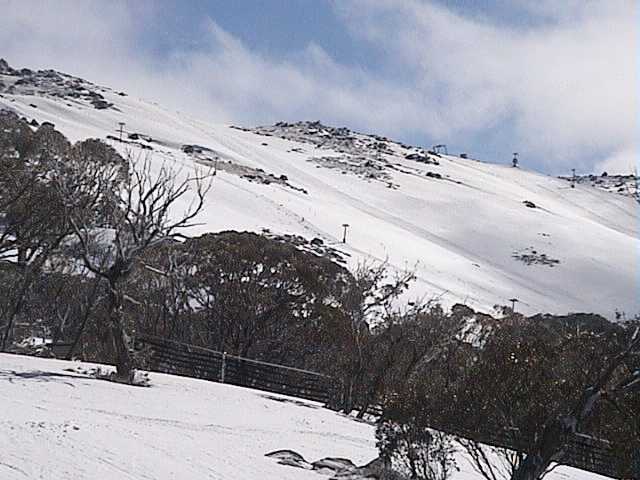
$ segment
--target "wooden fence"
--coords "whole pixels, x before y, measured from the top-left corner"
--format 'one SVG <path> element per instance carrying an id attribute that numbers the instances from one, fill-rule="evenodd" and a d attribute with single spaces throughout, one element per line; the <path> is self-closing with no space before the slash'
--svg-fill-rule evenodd
<path id="1" fill-rule="evenodd" d="M 64 359 L 68 357 L 73 343 L 61 343 L 59 342 L 57 343 L 48 344 L 47 347 L 56 358 Z"/>
<path id="2" fill-rule="evenodd" d="M 307 399 L 327 404 L 335 401 L 341 393 L 337 383 L 330 377 L 315 372 L 229 355 L 214 350 L 151 336 L 136 337 L 136 349 L 149 349 L 148 370 L 204 379 Z M 613 478 L 621 478 L 618 468 L 620 461 L 608 442 L 577 433 L 568 443 L 566 451 L 559 463 L 583 470 Z M 514 450 L 526 451 L 526 445 L 517 443 L 514 436 L 500 431 L 483 432 L 462 430 L 457 425 L 431 425 L 431 428 L 489 445 Z M 640 480 L 640 448 L 636 453 L 631 475 L 623 478 Z"/>
<path id="3" fill-rule="evenodd" d="M 616 479 L 622 478 L 627 479 L 640 480 L 640 451 L 637 451 L 630 476 L 621 476 L 620 469 L 623 462 L 607 441 L 578 433 L 568 440 L 565 451 L 562 456 L 557 458 L 557 462 L 564 465 Z M 506 431 L 471 431 L 462 429 L 455 425 L 438 425 L 432 424 L 429 428 L 487 445 L 517 451 L 527 451 L 527 446 L 524 441 Z"/>
<path id="4" fill-rule="evenodd" d="M 225 354 L 214 350 L 151 336 L 143 336 L 136 339 L 137 347 L 150 349 L 149 370 L 205 379 L 313 400 L 327 404 L 333 397 L 336 387 L 332 378 L 318 373 Z"/>

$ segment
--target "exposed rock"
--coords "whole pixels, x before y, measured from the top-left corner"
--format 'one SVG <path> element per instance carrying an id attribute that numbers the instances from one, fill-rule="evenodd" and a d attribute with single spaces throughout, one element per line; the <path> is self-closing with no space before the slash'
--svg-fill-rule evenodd
<path id="1" fill-rule="evenodd" d="M 390 469 L 382 459 L 377 458 L 362 467 L 357 467 L 351 460 L 344 458 L 328 457 L 314 462 L 310 464 L 301 455 L 294 451 L 290 450 L 278 450 L 265 455 L 268 457 L 277 459 L 279 464 L 289 466 L 306 469 L 308 470 L 312 469 L 317 472 L 332 475 L 329 480 L 408 480 L 404 476 Z"/>
<path id="2" fill-rule="evenodd" d="M 9 65 L 7 61 L 4 58 L 0 58 L 0 73 L 8 74 L 12 74 L 13 70 Z"/>
<path id="3" fill-rule="evenodd" d="M 288 234 L 281 235 L 271 234 L 265 231 L 265 235 L 272 239 L 293 244 L 300 250 L 312 253 L 330 259 L 330 260 L 339 264 L 345 264 L 350 255 L 327 244 L 321 238 L 315 238 L 310 241 L 301 236 Z"/>
<path id="4" fill-rule="evenodd" d="M 187 144 L 182 146 L 182 151 L 189 154 L 215 153 L 213 150 L 207 147 L 202 146 L 194 144 L 192 145 Z"/>
<path id="5" fill-rule="evenodd" d="M 16 80 L 9 80 L 6 90 L 7 94 L 36 95 L 44 97 L 67 98 L 90 105 L 97 109 L 114 108 L 114 104 L 105 100 L 103 95 L 99 91 L 105 92 L 109 89 L 98 87 L 84 80 L 51 70 L 41 70 L 35 71 L 25 68 L 18 70 L 13 69 L 7 64 L 6 60 L 0 59 L 0 74 L 9 75 Z"/>
<path id="6" fill-rule="evenodd" d="M 608 192 L 620 194 L 631 197 L 640 203 L 640 191 L 638 178 L 634 174 L 620 175 L 612 175 L 605 171 L 599 176 L 593 174 L 589 175 L 563 176 L 558 177 L 569 182 L 573 185 L 586 184 Z"/>
<path id="7" fill-rule="evenodd" d="M 140 140 L 148 142 L 153 142 L 153 138 L 148 135 L 147 135 L 140 133 L 133 132 L 128 134 L 127 137 L 130 140 Z"/>
<path id="8" fill-rule="evenodd" d="M 330 480 L 408 480 L 405 476 L 393 470 L 380 458 L 377 458 L 363 466 L 348 470 L 336 473 Z"/>
<path id="9" fill-rule="evenodd" d="M 311 464 L 314 470 L 327 472 L 332 473 L 336 473 L 354 469 L 356 466 L 351 460 L 344 458 L 332 457 L 329 457 L 316 461 Z"/>
<path id="10" fill-rule="evenodd" d="M 291 141 L 310 144 L 316 149 L 328 150 L 332 153 L 325 155 L 316 155 L 306 160 L 321 168 L 335 169 L 344 175 L 355 175 L 366 181 L 380 181 L 390 188 L 399 188 L 399 184 L 393 181 L 391 172 L 395 171 L 399 173 L 423 176 L 424 172 L 417 167 L 391 162 L 402 155 L 406 159 L 425 164 L 440 165 L 435 155 L 427 154 L 420 148 L 407 146 L 382 136 L 355 132 L 343 127 L 333 127 L 325 125 L 318 121 L 303 121 L 294 123 L 279 122 L 274 125 L 258 127 L 251 129 L 232 127 L 264 136 L 274 136 Z M 288 152 L 305 153 L 300 147 L 293 147 Z M 408 154 L 400 153 L 401 150 L 409 150 Z"/>
<path id="11" fill-rule="evenodd" d="M 531 208 L 537 208 L 536 204 L 534 202 L 527 200 L 525 200 L 522 202 L 526 207 Z"/>
<path id="12" fill-rule="evenodd" d="M 309 470 L 313 470 L 313 466 L 305 460 L 303 456 L 294 451 L 290 450 L 278 450 L 266 454 L 267 457 L 274 458 L 278 460 L 278 464 L 288 466 Z"/>
<path id="13" fill-rule="evenodd" d="M 101 99 L 94 99 L 91 103 L 94 107 L 95 108 L 99 110 L 107 109 L 113 106 L 113 103 L 111 103 Z"/>
<path id="14" fill-rule="evenodd" d="M 238 163 L 234 160 L 228 159 L 224 159 L 224 155 L 209 148 L 197 145 L 182 145 L 182 151 L 193 157 L 196 162 L 210 167 L 214 166 L 217 172 L 224 172 L 236 175 L 248 181 L 265 185 L 275 184 L 280 185 L 305 194 L 309 194 L 306 189 L 293 185 L 289 181 L 287 175 L 277 175 L 265 172 L 263 168 L 256 168 Z"/>
<path id="15" fill-rule="evenodd" d="M 528 247 L 520 251 L 514 251 L 511 257 L 522 262 L 528 265 L 542 265 L 552 267 L 560 263 L 560 260 L 552 258 L 547 256 L 547 254 L 538 252 L 537 250 L 531 247 Z"/>
<path id="16" fill-rule="evenodd" d="M 432 158 L 428 155 L 427 155 L 420 153 L 414 153 L 416 152 L 405 155 L 405 159 L 418 162 L 421 163 L 439 165 L 439 162 L 435 159 Z"/>

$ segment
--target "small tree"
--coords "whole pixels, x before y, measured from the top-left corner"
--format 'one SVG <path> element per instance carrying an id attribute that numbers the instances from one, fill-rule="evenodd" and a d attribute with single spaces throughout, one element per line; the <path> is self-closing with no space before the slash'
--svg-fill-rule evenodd
<path id="1" fill-rule="evenodd" d="M 387 262 L 375 265 L 364 263 L 359 265 L 354 274 L 354 280 L 338 300 L 340 308 L 336 313 L 341 318 L 338 325 L 342 328 L 334 333 L 342 346 L 342 352 L 335 366 L 337 376 L 341 379 L 343 392 L 342 409 L 346 414 L 360 406 L 360 416 L 364 415 L 368 406 L 377 392 L 377 388 L 368 388 L 370 360 L 375 351 L 372 329 L 377 328 L 384 329 L 384 325 L 390 325 L 390 319 L 396 312 L 393 307 L 415 277 L 414 272 L 398 272 L 394 275 L 389 273 Z"/>
<path id="2" fill-rule="evenodd" d="M 403 474 L 413 480 L 447 480 L 457 468 L 453 438 L 444 433 L 422 427 L 411 421 L 400 423 L 387 420 L 379 423 L 376 431 L 377 445 L 380 452 L 380 456 L 393 470 Z"/>

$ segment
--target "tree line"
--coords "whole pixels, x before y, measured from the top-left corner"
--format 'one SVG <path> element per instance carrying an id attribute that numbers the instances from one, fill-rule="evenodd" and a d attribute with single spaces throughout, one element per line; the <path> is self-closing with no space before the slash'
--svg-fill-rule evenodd
<path id="1" fill-rule="evenodd" d="M 312 370 L 332 376 L 340 385 L 331 407 L 364 418 L 373 407 L 380 408 L 377 435 L 382 457 L 409 479 L 446 479 L 455 467 L 454 449 L 463 448 L 485 479 L 539 480 L 564 458 L 570 438 L 577 433 L 607 440 L 619 459 L 618 470 L 622 479 L 633 469 L 640 440 L 640 338 L 635 321 L 615 324 L 593 314 L 525 317 L 504 306 L 491 317 L 459 304 L 447 311 L 435 302 L 401 303 L 400 299 L 414 278 L 411 272 L 392 273 L 384 264 L 362 264 L 352 270 L 282 239 L 248 232 L 227 231 L 188 237 L 188 230 L 203 209 L 216 209 L 205 202 L 212 178 L 207 172 L 178 173 L 147 158 L 124 158 L 102 141 L 93 139 L 72 144 L 49 123 L 35 128 L 13 113 L 2 110 L 0 117 L 0 342 L 3 351 L 28 351 L 24 340 L 36 333 L 53 341 L 70 343 L 72 357 L 116 365 L 115 381 L 134 382 L 135 369 L 145 367 L 145 354 L 132 349 L 135 335 L 152 335 L 260 360 Z M 487 440 L 498 433 L 520 448 L 490 447 Z M 443 432 L 453 431 L 467 433 L 456 438 Z"/>

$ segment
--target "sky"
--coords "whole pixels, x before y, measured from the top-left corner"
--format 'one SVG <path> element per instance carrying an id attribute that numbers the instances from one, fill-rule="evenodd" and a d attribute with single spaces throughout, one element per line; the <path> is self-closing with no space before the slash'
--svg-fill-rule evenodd
<path id="1" fill-rule="evenodd" d="M 640 3 L 636 0 L 313 0 L 163 0 L 149 1 L 55 0 L 0 0 L 0 53 L 13 67 L 52 68 L 139 96 L 207 121 L 248 126 L 286 121 L 313 120 L 382 135 L 416 145 L 448 144 L 449 151 L 487 161 L 508 163 L 517 150 L 522 166 L 551 174 L 568 174 L 572 167 L 583 173 L 629 173 L 640 166 Z"/>

